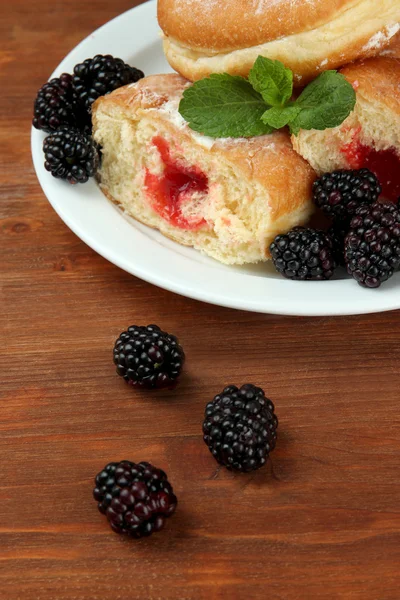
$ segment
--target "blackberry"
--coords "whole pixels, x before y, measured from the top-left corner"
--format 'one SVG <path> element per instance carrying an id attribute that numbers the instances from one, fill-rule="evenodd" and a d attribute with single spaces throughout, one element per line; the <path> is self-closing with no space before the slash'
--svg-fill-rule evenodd
<path id="1" fill-rule="evenodd" d="M 139 386 L 149 388 L 158 388 L 172 385 L 181 373 L 185 358 L 185 354 L 176 337 L 163 331 L 156 325 L 142 326 L 132 325 L 128 330 L 121 333 L 114 346 L 114 362 L 117 367 L 117 373 L 133 386 Z"/>
<path id="2" fill-rule="evenodd" d="M 59 78 L 55 78 L 43 85 L 38 92 L 34 104 L 34 115 L 32 123 L 35 128 L 50 133 L 55 131 L 63 125 L 72 126 L 76 124 L 76 119 L 73 105 L 72 76 L 64 72 Z"/>
<path id="3" fill-rule="evenodd" d="M 349 230 L 349 225 L 345 222 L 336 222 L 328 229 L 327 234 L 330 238 L 332 242 L 333 255 L 336 265 L 344 267 L 345 265 L 344 249 L 345 243 L 345 238 Z"/>
<path id="4" fill-rule="evenodd" d="M 284 235 L 278 235 L 274 240 L 270 247 L 273 262 L 278 272 L 288 279 L 297 280 L 327 280 L 332 277 L 336 265 L 333 255 L 333 245 L 331 240 L 325 232 L 318 230 L 296 227 Z"/>
<path id="5" fill-rule="evenodd" d="M 262 389 L 251 384 L 246 384 L 239 389 L 234 385 L 227 387 L 206 406 L 203 427 L 203 438 L 216 460 L 230 470 L 245 472 L 253 471 L 263 466 L 266 462 L 270 453 L 275 447 L 277 435 L 278 420 L 274 412 L 274 405 L 265 395 Z"/>
<path id="6" fill-rule="evenodd" d="M 158 469 L 146 462 L 135 463 L 126 460 L 119 462 L 109 463 L 95 478 L 94 498 L 98 503 L 98 508 L 101 513 L 105 514 L 112 528 L 116 533 L 129 535 L 135 538 L 139 538 L 147 536 L 162 529 L 166 518 L 170 517 L 175 511 L 177 506 L 177 499 L 164 471 Z"/>
<path id="7" fill-rule="evenodd" d="M 377 288 L 392 276 L 394 272 L 400 265 L 400 208 L 392 203 L 387 201 L 375 203 L 371 206 L 361 206 L 351 221 L 350 230 L 345 240 L 345 258 L 348 273 L 357 280 L 360 285 L 370 288 Z"/>
<path id="8" fill-rule="evenodd" d="M 87 182 L 89 178 L 95 175 L 99 161 L 99 155 L 98 150 L 91 137 L 84 134 L 75 129 L 69 129 L 65 127 L 46 137 L 43 144 L 43 149 L 45 157 L 45 167 L 54 177 L 66 180 L 72 184 Z"/>
<path id="9" fill-rule="evenodd" d="M 349 220 L 355 213 L 356 209 L 362 204 L 371 205 L 376 201 L 380 195 L 382 190 L 379 182 L 375 175 L 368 169 L 365 168 L 360 170 L 340 171 L 336 171 L 324 174 L 321 178 L 315 181 L 313 188 L 313 199 L 315 204 L 324 211 L 326 215 L 336 220 L 342 221 Z"/>
<path id="10" fill-rule="evenodd" d="M 94 101 L 101 96 L 105 95 L 122 86 L 135 82 L 144 77 L 144 73 L 137 69 L 128 65 L 122 60 L 109 55 L 96 55 L 94 58 L 88 59 L 74 67 L 73 85 L 75 100 L 87 110 L 89 110 Z"/>

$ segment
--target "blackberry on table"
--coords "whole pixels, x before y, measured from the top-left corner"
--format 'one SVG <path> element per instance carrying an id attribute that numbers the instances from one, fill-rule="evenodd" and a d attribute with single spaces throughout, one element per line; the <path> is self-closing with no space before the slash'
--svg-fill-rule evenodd
<path id="1" fill-rule="evenodd" d="M 43 85 L 38 92 L 34 105 L 34 109 L 33 126 L 37 129 L 50 133 L 55 131 L 64 125 L 73 126 L 77 123 L 73 102 L 72 77 L 70 74 L 64 73 L 59 78 L 55 78 Z"/>
<path id="2" fill-rule="evenodd" d="M 355 213 L 358 207 L 364 204 L 368 205 L 372 204 L 377 200 L 381 193 L 382 189 L 377 178 L 369 169 L 364 168 L 359 170 L 340 170 L 325 174 L 314 182 L 313 189 L 313 199 L 315 204 L 322 209 L 325 214 L 335 220 L 342 221 L 349 220 Z"/>
<path id="3" fill-rule="evenodd" d="M 97 55 L 93 58 L 87 59 L 82 63 L 77 64 L 74 68 L 73 83 L 74 96 L 78 104 L 82 105 L 86 110 L 90 110 L 91 106 L 96 99 L 111 92 L 116 89 L 125 85 L 136 82 L 140 79 L 144 77 L 144 73 L 138 69 L 130 66 L 120 59 L 109 55 Z"/>
<path id="4" fill-rule="evenodd" d="M 400 208 L 392 203 L 387 201 L 375 203 L 371 206 L 361 206 L 351 221 L 350 230 L 345 240 L 345 258 L 348 273 L 362 286 L 370 288 L 378 288 L 381 284 L 389 279 L 400 265 Z"/>
<path id="5" fill-rule="evenodd" d="M 262 389 L 251 384 L 246 384 L 239 389 L 233 385 L 227 387 L 206 406 L 203 427 L 203 438 L 216 460 L 230 470 L 249 472 L 260 468 L 265 464 L 271 451 L 275 448 L 277 436 L 278 419 L 274 413 L 274 405 L 265 395 Z"/>
<path id="6" fill-rule="evenodd" d="M 114 362 L 117 367 L 117 373 L 132 385 L 149 388 L 158 388 L 172 385 L 178 378 L 182 370 L 185 358 L 184 351 L 176 337 L 163 331 L 157 325 L 140 326 L 132 325 L 128 330 L 121 333 L 114 346 Z"/>
<path id="7" fill-rule="evenodd" d="M 95 175 L 99 161 L 99 155 L 98 150 L 91 137 L 75 129 L 70 129 L 64 127 L 46 137 L 43 144 L 43 149 L 45 157 L 45 167 L 54 177 L 65 180 L 72 184 L 83 183 L 87 182 L 89 178 Z"/>
<path id="8" fill-rule="evenodd" d="M 112 528 L 116 533 L 128 535 L 135 538 L 147 537 L 163 528 L 166 519 L 175 512 L 177 505 L 177 499 L 169 482 L 166 473 L 146 462 L 134 463 L 130 461 L 110 462 L 95 478 L 94 498 L 98 503 L 98 508 L 101 513 L 105 514 Z"/>
<path id="9" fill-rule="evenodd" d="M 333 245 L 331 240 L 325 232 L 319 230 L 297 227 L 285 234 L 278 235 L 274 240 L 270 247 L 271 256 L 276 269 L 280 273 L 286 278 L 294 280 L 327 280 L 332 277 L 336 266 L 333 254 Z"/>

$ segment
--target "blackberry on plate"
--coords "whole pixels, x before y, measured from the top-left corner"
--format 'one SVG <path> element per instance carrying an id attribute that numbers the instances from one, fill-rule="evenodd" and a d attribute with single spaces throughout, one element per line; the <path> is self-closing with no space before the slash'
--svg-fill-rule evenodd
<path id="1" fill-rule="evenodd" d="M 73 85 L 74 93 L 77 102 L 88 110 L 96 99 L 111 92 L 116 89 L 125 85 L 136 82 L 140 79 L 144 77 L 144 73 L 137 69 L 128 65 L 122 60 L 109 55 L 97 55 L 93 58 L 87 59 L 82 63 L 78 64 L 74 67 Z"/>
<path id="2" fill-rule="evenodd" d="M 392 276 L 394 272 L 400 265 L 400 208 L 392 203 L 387 201 L 375 203 L 371 206 L 361 206 L 351 221 L 350 230 L 345 240 L 345 258 L 348 273 L 362 286 L 370 288 L 377 288 Z"/>
<path id="3" fill-rule="evenodd" d="M 50 133 L 55 131 L 63 125 L 72 126 L 76 125 L 76 118 L 73 103 L 72 78 L 70 74 L 64 73 L 59 78 L 55 78 L 44 84 L 38 92 L 34 105 L 34 109 L 33 126 L 37 129 Z"/>
<path id="4" fill-rule="evenodd" d="M 325 232 L 318 230 L 307 228 L 297 227 L 285 234 L 278 235 L 274 240 L 270 247 L 271 256 L 276 269 L 280 273 L 286 278 L 294 280 L 327 280 L 332 277 L 336 265 L 333 254 L 333 245 L 331 240 Z"/>
<path id="5" fill-rule="evenodd" d="M 278 420 L 274 412 L 274 405 L 265 395 L 262 389 L 251 384 L 246 384 L 239 389 L 233 385 L 227 387 L 206 406 L 203 427 L 203 438 L 216 460 L 230 470 L 249 472 L 260 468 L 265 464 L 271 451 L 275 448 L 277 435 Z"/>
<path id="6" fill-rule="evenodd" d="M 98 508 L 101 513 L 105 514 L 112 528 L 116 533 L 129 535 L 135 538 L 145 537 L 161 530 L 165 524 L 165 520 L 175 512 L 177 505 L 177 499 L 169 482 L 166 473 L 146 462 L 135 463 L 126 460 L 119 462 L 112 462 L 105 466 L 103 470 L 98 473 L 95 479 L 94 498 L 98 503 Z"/>
<path id="7" fill-rule="evenodd" d="M 361 205 L 365 204 L 369 205 L 375 202 L 380 195 L 382 190 L 379 182 L 375 175 L 368 169 L 364 168 L 359 170 L 340 170 L 325 174 L 314 182 L 313 189 L 313 199 L 315 204 L 324 211 L 327 216 L 340 221 L 348 220 L 354 215 L 357 208 Z"/>
<path id="8" fill-rule="evenodd" d="M 70 129 L 64 127 L 46 137 L 43 144 L 43 149 L 45 157 L 45 167 L 54 177 L 66 180 L 72 184 L 83 183 L 87 182 L 89 178 L 95 175 L 99 162 L 99 155 L 98 150 L 91 137 L 75 129 Z"/>
<path id="9" fill-rule="evenodd" d="M 114 346 L 114 362 L 117 367 L 117 373 L 132 385 L 150 388 L 159 388 L 171 385 L 176 381 L 182 370 L 185 358 L 184 351 L 176 337 L 163 331 L 157 325 L 140 326 L 132 325 L 128 330 L 121 333 Z"/>

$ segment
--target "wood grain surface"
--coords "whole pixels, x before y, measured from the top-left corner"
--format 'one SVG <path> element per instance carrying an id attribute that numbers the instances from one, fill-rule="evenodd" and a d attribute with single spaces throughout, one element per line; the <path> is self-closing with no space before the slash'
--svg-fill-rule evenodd
<path id="1" fill-rule="evenodd" d="M 359 317 L 310 319 L 248 314 L 191 301 L 153 287 L 125 273 L 98 256 L 68 230 L 48 204 L 37 182 L 30 157 L 30 123 L 34 94 L 65 54 L 94 29 L 133 5 L 131 1 L 15 0 L 1 4 L 1 97 L 0 202 L 1 260 L 0 361 L 0 597 L 6 600 L 259 599 L 400 599 L 400 312 Z M 280 422 L 278 446 L 267 467 L 252 475 L 235 475 L 218 468 L 200 437 L 204 406 L 225 384 L 249 382 L 260 384 L 275 403 Z M 167 470 L 179 498 L 179 509 L 162 533 L 138 542 L 115 535 L 92 501 L 92 478 L 107 462 L 124 458 L 149 461 Z M 115 338 L 127 325 L 155 322 L 179 336 L 188 356 L 184 377 L 175 392 L 147 393 L 132 390 L 113 372 L 112 349 Z"/>

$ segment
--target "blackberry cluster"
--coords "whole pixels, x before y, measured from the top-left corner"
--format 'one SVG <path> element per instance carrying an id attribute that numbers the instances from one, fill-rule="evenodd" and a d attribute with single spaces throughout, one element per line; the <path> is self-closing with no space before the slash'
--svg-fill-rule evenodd
<path id="1" fill-rule="evenodd" d="M 288 279 L 297 280 L 327 280 L 332 277 L 336 266 L 333 253 L 333 245 L 331 240 L 325 232 L 317 230 L 298 227 L 290 231 L 284 235 L 278 235 L 270 246 L 270 250 L 273 262 L 278 272 Z"/>
<path id="2" fill-rule="evenodd" d="M 96 99 L 109 93 L 118 88 L 137 81 L 144 77 L 144 73 L 137 69 L 128 65 L 122 60 L 109 55 L 96 55 L 94 58 L 88 59 L 74 67 L 73 85 L 74 95 L 77 102 L 89 111 L 91 106 Z"/>
<path id="3" fill-rule="evenodd" d="M 105 514 L 113 530 L 120 534 L 126 534 L 135 538 L 145 537 L 161 530 L 165 524 L 165 520 L 175 512 L 177 504 L 177 499 L 169 482 L 166 473 L 146 462 L 135 463 L 126 460 L 110 463 L 96 476 L 93 495 L 98 504 L 99 511 Z"/>
<path id="4" fill-rule="evenodd" d="M 351 221 L 350 230 L 345 240 L 345 258 L 348 272 L 360 285 L 370 288 L 378 288 L 381 284 L 389 279 L 400 265 L 400 207 L 388 202 L 380 202 L 370 206 L 361 206 Z"/>
<path id="5" fill-rule="evenodd" d="M 43 148 L 45 159 L 45 167 L 54 177 L 67 180 L 71 184 L 84 183 L 95 174 L 99 161 L 99 155 L 98 150 L 90 136 L 88 136 L 75 129 L 71 129 L 64 127 L 46 137 L 43 144 Z"/>
<path id="6" fill-rule="evenodd" d="M 185 354 L 176 337 L 162 331 L 157 325 L 141 326 L 132 325 L 128 330 L 121 333 L 115 344 L 114 351 L 114 362 L 117 367 L 117 373 L 132 385 L 150 388 L 159 388 L 172 385 L 178 378 L 182 370 L 185 358 Z"/>
<path id="7" fill-rule="evenodd" d="M 260 468 L 265 464 L 271 451 L 276 447 L 278 421 L 274 411 L 274 405 L 265 395 L 262 389 L 251 384 L 246 384 L 239 389 L 234 385 L 227 387 L 206 406 L 203 428 L 204 440 L 217 461 L 229 469 L 244 472 L 249 472 Z"/>
<path id="8" fill-rule="evenodd" d="M 45 166 L 54 176 L 72 183 L 84 183 L 95 174 L 98 166 L 99 153 L 90 138 L 92 130 L 90 108 L 95 99 L 129 83 L 135 82 L 144 76 L 143 72 L 126 64 L 120 59 L 107 55 L 98 55 L 75 66 L 73 75 L 65 73 L 42 86 L 37 95 L 34 105 L 33 127 L 51 134 L 44 142 Z"/>
<path id="9" fill-rule="evenodd" d="M 313 199 L 315 204 L 322 209 L 325 214 L 336 221 L 347 222 L 353 216 L 360 205 L 370 205 L 376 202 L 382 191 L 379 181 L 376 177 L 369 169 L 364 168 L 359 170 L 340 170 L 325 174 L 314 183 L 313 190 Z"/>

